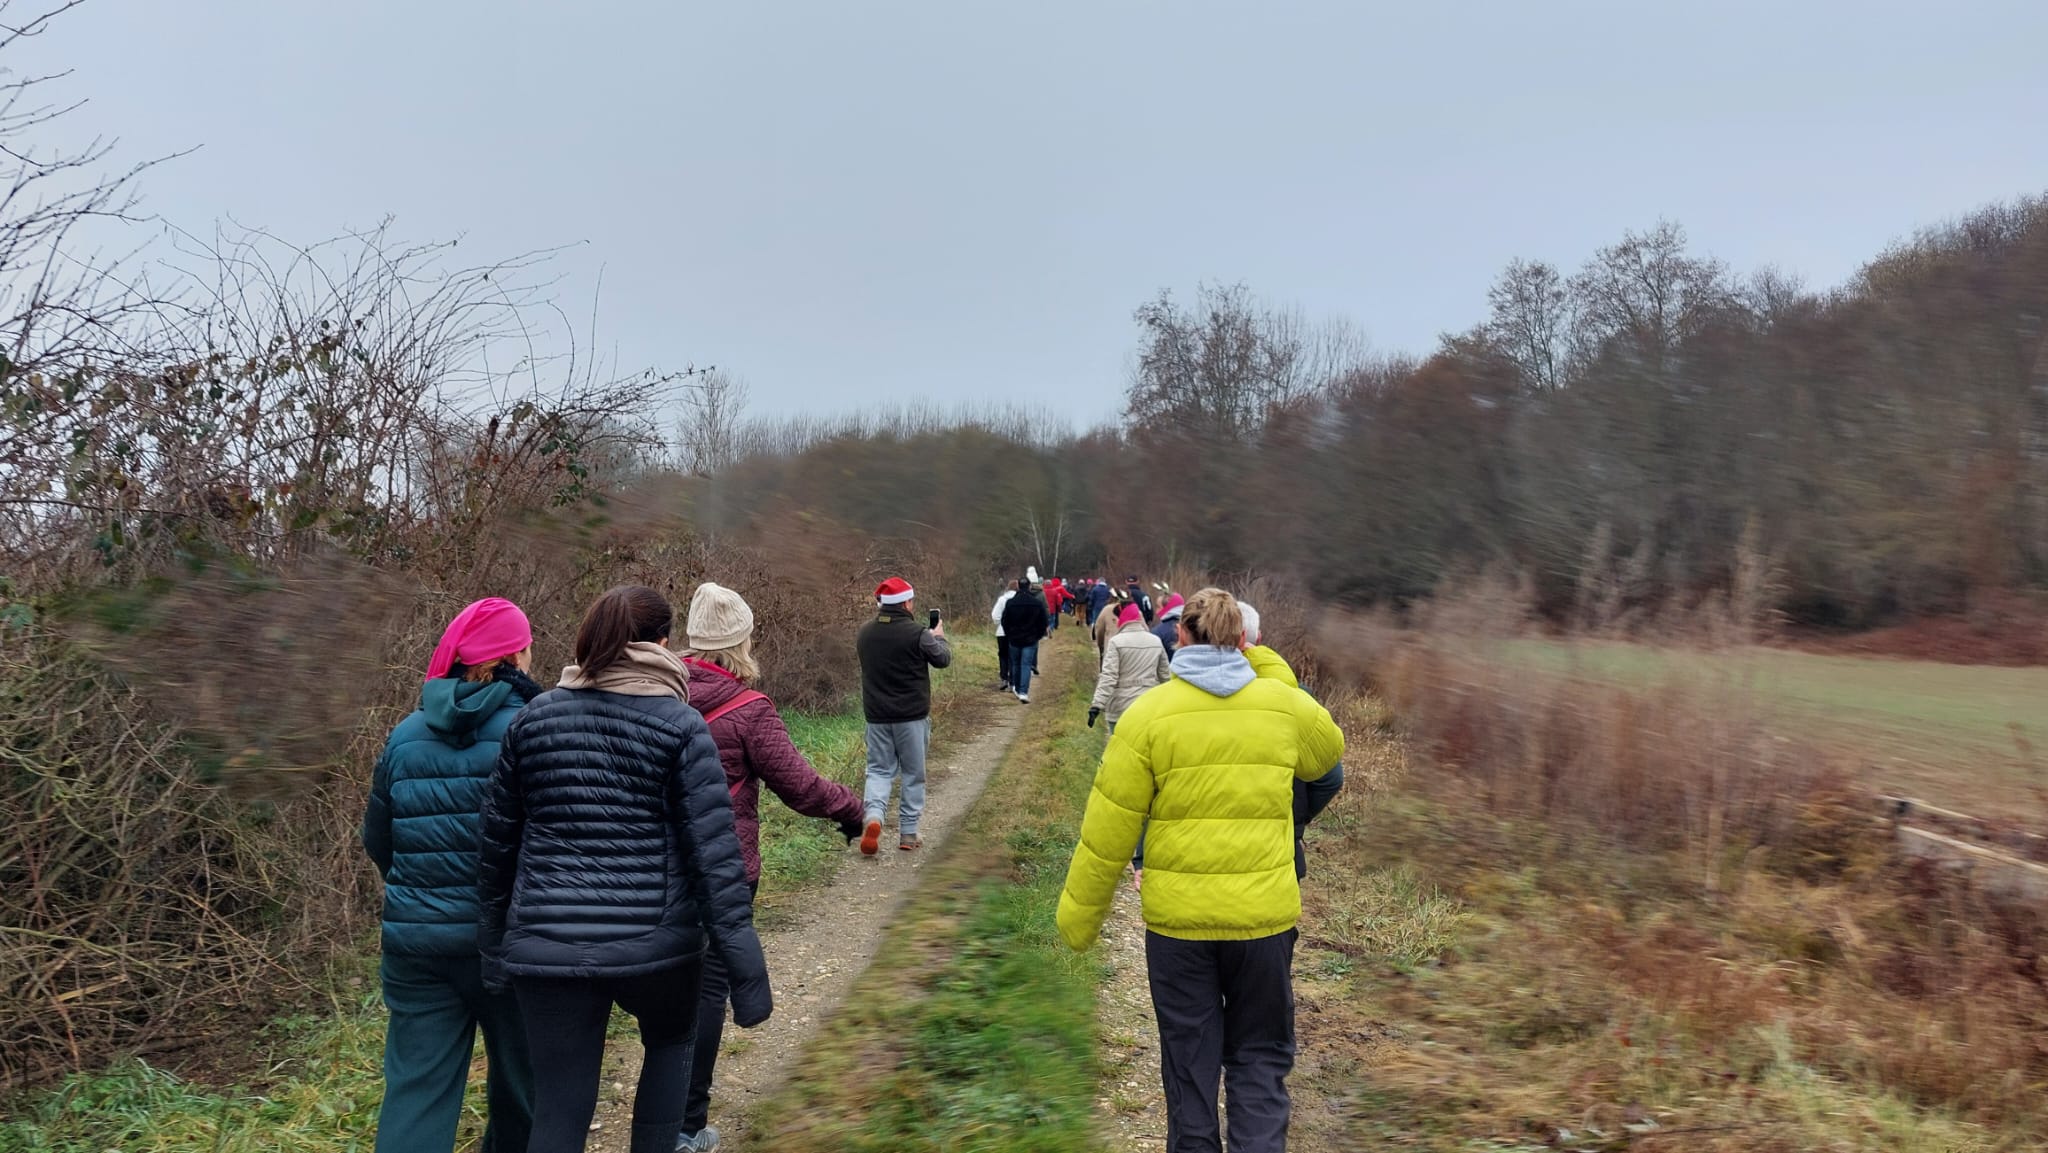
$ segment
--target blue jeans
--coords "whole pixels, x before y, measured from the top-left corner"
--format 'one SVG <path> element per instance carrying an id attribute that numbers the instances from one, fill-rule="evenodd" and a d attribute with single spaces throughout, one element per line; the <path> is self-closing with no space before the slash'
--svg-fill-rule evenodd
<path id="1" fill-rule="evenodd" d="M 926 754 L 929 738 L 929 721 L 928 717 L 917 721 L 894 723 L 867 723 L 865 733 L 868 758 L 864 798 L 865 819 L 881 820 L 886 812 L 892 786 L 900 776 L 902 784 L 899 811 L 899 835 L 907 837 L 916 834 L 926 795 Z"/>
<path id="2" fill-rule="evenodd" d="M 1035 641 L 1031 645 L 1019 646 L 1012 644 L 1011 649 L 1013 665 L 1013 686 L 1019 694 L 1028 695 L 1029 689 L 1034 667 L 1037 661 L 1038 645 Z"/>

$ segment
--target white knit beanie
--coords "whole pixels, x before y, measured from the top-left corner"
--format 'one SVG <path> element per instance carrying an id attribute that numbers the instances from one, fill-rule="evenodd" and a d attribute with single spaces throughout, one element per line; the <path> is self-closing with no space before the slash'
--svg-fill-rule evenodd
<path id="1" fill-rule="evenodd" d="M 737 646 L 750 636 L 754 628 L 754 616 L 751 609 L 738 593 L 712 582 L 705 582 L 696 589 L 690 603 L 686 624 L 689 647 L 703 651 L 721 650 Z"/>
<path id="2" fill-rule="evenodd" d="M 1238 607 L 1242 618 L 1246 643 L 1253 645 L 1260 644 L 1262 635 L 1259 612 L 1251 605 L 1239 600 Z"/>

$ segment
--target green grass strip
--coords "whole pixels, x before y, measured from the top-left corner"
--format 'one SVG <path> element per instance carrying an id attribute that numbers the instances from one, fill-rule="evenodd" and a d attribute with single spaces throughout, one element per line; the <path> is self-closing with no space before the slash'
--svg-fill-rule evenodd
<path id="1" fill-rule="evenodd" d="M 761 1108 L 756 1130 L 761 1146 L 791 1153 L 809 1150 L 1060 1153 L 1099 1148 L 1093 1104 L 1100 1073 L 1095 1020 L 1099 963 L 1070 953 L 1057 939 L 1053 915 L 1101 746 L 1099 731 L 1084 728 L 1086 698 L 1077 660 L 1071 689 L 1056 696 L 1039 696 L 1025 730 L 963 827 L 952 839 L 840 1015 L 814 1045 L 784 1091 Z"/>

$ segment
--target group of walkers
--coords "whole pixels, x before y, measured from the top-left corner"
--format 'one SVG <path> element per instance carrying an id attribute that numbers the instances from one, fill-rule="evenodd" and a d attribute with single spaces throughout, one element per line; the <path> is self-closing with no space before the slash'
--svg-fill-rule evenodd
<path id="1" fill-rule="evenodd" d="M 375 771 L 361 838 L 385 881 L 381 978 L 389 1018 L 379 1153 L 452 1150 L 478 1029 L 488 1057 L 486 1153 L 581 1151 L 594 1116 L 607 1026 L 615 1004 L 634 1017 L 645 1051 L 632 1111 L 630 1153 L 715 1150 L 709 1098 L 727 1010 L 742 1029 L 765 1023 L 774 1009 L 768 967 L 752 918 L 760 877 L 760 787 L 876 855 L 893 793 L 900 850 L 919 850 L 933 670 L 953 661 L 939 613 L 919 619 L 912 586 L 894 577 L 875 589 L 876 614 L 857 635 L 868 758 L 864 796 L 819 775 L 793 743 L 774 703 L 757 688 L 753 613 L 740 594 L 710 582 L 695 589 L 677 647 L 675 608 L 652 587 L 616 587 L 591 604 L 575 634 L 573 659 L 550 690 L 533 680 L 533 630 L 517 605 L 495 597 L 470 604 L 448 624 L 428 663 L 418 708 L 393 729 Z M 1342 735 L 1276 652 L 1261 646 L 1256 613 L 1218 588 L 1168 598 L 1156 613 L 1140 583 L 1040 581 L 1030 568 L 994 606 L 1004 688 L 1026 704 L 1040 644 L 1065 610 L 1095 625 L 1100 668 L 1087 724 L 1106 716 L 1110 735 L 1058 910 L 1058 931 L 1077 950 L 1097 938 L 1126 860 L 1142 893 L 1148 969 L 1159 1026 L 1171 1150 L 1218 1150 L 1218 1079 L 1228 1091 L 1231 1150 L 1284 1149 L 1293 1043 L 1291 961 L 1300 906 L 1301 832 L 1341 781 Z"/>
<path id="2" fill-rule="evenodd" d="M 1058 930 L 1069 947 L 1086 951 L 1100 934 L 1127 861 L 1141 896 L 1147 972 L 1159 1035 L 1169 1153 L 1211 1153 L 1222 1149 L 1217 1090 L 1228 1095 L 1228 1148 L 1234 1153 L 1276 1153 L 1285 1149 L 1290 1110 L 1286 1081 L 1296 1055 L 1291 971 L 1306 863 L 1301 841 L 1307 825 L 1342 785 L 1343 736 L 1328 711 L 1303 690 L 1281 654 L 1263 645 L 1257 613 L 1220 588 L 1167 598 L 1153 627 L 1171 628 L 1173 649 L 1146 627 L 1148 603 L 1134 577 L 1105 647 L 1088 723 L 1106 715 L 1112 731 L 1092 788 L 1057 912 Z"/>
<path id="3" fill-rule="evenodd" d="M 609 590 L 587 610 L 555 688 L 545 690 L 532 679 L 533 639 L 527 615 L 500 597 L 476 601 L 450 621 L 429 661 L 418 708 L 391 732 L 374 774 L 361 839 L 385 881 L 381 978 L 389 1019 L 376 1150 L 443 1153 L 453 1149 L 477 1030 L 482 1029 L 488 1062 L 485 1153 L 581 1151 L 595 1111 L 606 1031 L 614 1004 L 634 1016 L 645 1051 L 630 1122 L 631 1153 L 712 1150 L 719 1140 L 707 1117 L 726 1010 L 743 1029 L 764 1023 L 774 1010 L 767 963 L 752 921 L 760 874 L 759 797 L 763 784 L 797 813 L 830 821 L 873 856 L 894 785 L 900 781 L 900 848 L 917 849 L 930 709 L 929 670 L 952 661 L 942 625 L 917 622 L 912 587 L 895 577 L 876 589 L 877 613 L 858 635 L 869 762 L 865 797 L 819 775 L 795 746 L 772 700 L 754 688 L 753 612 L 737 592 L 706 582 L 691 597 L 680 654 L 671 644 L 676 612 L 658 590 L 634 585 Z M 547 1076 L 536 1078 L 534 1054 L 547 1053 Z"/>

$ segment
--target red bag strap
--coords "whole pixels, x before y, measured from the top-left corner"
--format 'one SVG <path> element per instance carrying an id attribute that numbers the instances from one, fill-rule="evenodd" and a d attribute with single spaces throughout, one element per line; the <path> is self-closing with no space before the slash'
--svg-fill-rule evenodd
<path id="1" fill-rule="evenodd" d="M 739 708 L 759 700 L 767 700 L 766 694 L 751 690 L 743 690 L 732 698 L 703 716 L 707 725 Z M 747 778 L 743 776 L 740 782 L 729 783 L 729 793 L 736 800 Z"/>
<path id="2" fill-rule="evenodd" d="M 739 708 L 757 701 L 768 699 L 764 693 L 751 690 L 743 690 L 725 703 L 703 715 L 707 725 Z"/>

